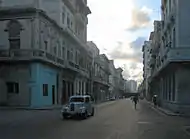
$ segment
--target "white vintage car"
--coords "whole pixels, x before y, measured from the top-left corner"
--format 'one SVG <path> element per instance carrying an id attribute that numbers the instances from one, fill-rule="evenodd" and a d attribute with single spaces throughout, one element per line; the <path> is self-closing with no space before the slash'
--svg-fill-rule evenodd
<path id="1" fill-rule="evenodd" d="M 76 96 L 71 96 L 69 100 L 69 103 L 63 106 L 61 111 L 62 117 L 62 118 L 67 119 L 74 116 L 79 116 L 85 119 L 89 116 L 94 116 L 94 102 L 91 96 L 87 95 L 81 96 L 82 95 L 78 95 Z"/>

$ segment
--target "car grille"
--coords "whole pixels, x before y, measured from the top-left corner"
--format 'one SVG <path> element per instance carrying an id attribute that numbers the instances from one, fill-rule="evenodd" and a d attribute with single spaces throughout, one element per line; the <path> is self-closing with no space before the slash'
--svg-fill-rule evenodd
<path id="1" fill-rule="evenodd" d="M 74 104 L 71 104 L 70 107 L 70 111 L 74 111 Z"/>

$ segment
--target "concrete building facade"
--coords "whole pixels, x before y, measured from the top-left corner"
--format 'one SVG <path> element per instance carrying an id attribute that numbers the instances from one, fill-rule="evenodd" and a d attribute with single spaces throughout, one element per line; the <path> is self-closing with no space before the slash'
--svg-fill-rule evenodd
<path id="1" fill-rule="evenodd" d="M 111 74 L 109 68 L 109 60 L 105 54 L 101 54 L 96 57 L 95 57 L 94 61 L 94 65 L 93 68 L 94 66 L 93 83 L 93 90 L 94 96 L 96 101 L 99 102 L 106 101 L 110 94 L 109 89 L 110 86 L 109 81 L 109 75 Z"/>
<path id="2" fill-rule="evenodd" d="M 187 18 L 190 11 L 190 1 L 186 0 L 162 0 L 161 10 L 162 10 L 161 14 L 162 18 L 160 22 L 156 22 L 162 25 L 160 26 L 161 34 L 157 33 L 153 39 L 156 43 L 152 44 L 154 45 L 152 56 L 154 62 L 151 65 L 152 69 L 151 80 L 151 93 L 159 95 L 159 105 L 163 107 L 171 110 L 178 113 L 190 113 L 190 91 L 189 84 L 190 68 L 189 64 L 190 60 L 190 54 L 189 56 L 190 49 L 190 45 L 189 34 L 190 36 L 189 26 L 190 20 Z M 155 24 L 156 29 L 160 28 Z M 161 41 L 155 41 L 159 39 Z"/>
<path id="3" fill-rule="evenodd" d="M 4 105 L 24 106 L 33 107 L 38 107 L 64 103 L 67 101 L 69 96 L 77 93 L 84 94 L 88 92 L 90 88 L 88 84 L 92 62 L 92 57 L 88 52 L 86 44 L 87 16 L 90 12 L 86 1 L 79 0 L 75 1 L 62 0 L 52 1 L 53 2 L 42 0 L 17 0 L 13 1 L 7 0 L 1 2 L 0 21 L 0 34 L 1 38 L 0 43 L 0 62 L 1 60 L 0 69 L 1 73 L 0 78 L 0 87 L 2 90 L 0 93 L 0 103 Z"/>
<path id="4" fill-rule="evenodd" d="M 151 52 L 151 48 L 152 44 L 151 39 L 148 40 L 150 41 L 145 41 L 143 47 L 142 45 L 143 59 L 143 66 L 144 64 L 143 71 L 143 78 L 145 82 L 144 91 L 144 95 L 145 93 L 146 98 L 150 99 L 149 90 L 149 80 L 148 82 L 150 75 L 151 77 L 151 71 L 150 66 L 149 62 L 150 63 Z M 150 38 L 152 37 L 154 33 L 153 31 L 150 36 Z"/>
<path id="5" fill-rule="evenodd" d="M 134 80 L 129 80 L 128 83 L 130 92 L 134 93 L 137 92 L 137 82 Z"/>

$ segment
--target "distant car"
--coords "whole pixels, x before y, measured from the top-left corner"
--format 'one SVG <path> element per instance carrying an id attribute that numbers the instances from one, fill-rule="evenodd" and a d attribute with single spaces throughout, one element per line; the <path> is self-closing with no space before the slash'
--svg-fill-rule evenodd
<path id="1" fill-rule="evenodd" d="M 117 100 L 115 99 L 117 98 L 113 97 L 109 99 L 111 100 L 109 101 L 112 101 Z"/>
<path id="2" fill-rule="evenodd" d="M 78 95 L 76 96 L 71 96 L 69 100 L 69 103 L 62 107 L 61 113 L 63 118 L 66 119 L 67 119 L 74 116 L 79 116 L 85 119 L 89 116 L 94 116 L 94 102 L 91 96 L 87 95 L 81 96 L 82 95 Z"/>

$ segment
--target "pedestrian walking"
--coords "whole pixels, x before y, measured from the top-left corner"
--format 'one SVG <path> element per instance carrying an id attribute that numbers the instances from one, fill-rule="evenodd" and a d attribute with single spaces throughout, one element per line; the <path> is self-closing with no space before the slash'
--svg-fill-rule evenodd
<path id="1" fill-rule="evenodd" d="M 133 98 L 134 106 L 135 110 L 136 108 L 136 107 L 138 100 L 138 96 L 134 96 Z"/>
<path id="2" fill-rule="evenodd" d="M 154 95 L 153 98 L 154 107 L 158 106 L 157 105 L 157 95 Z"/>

